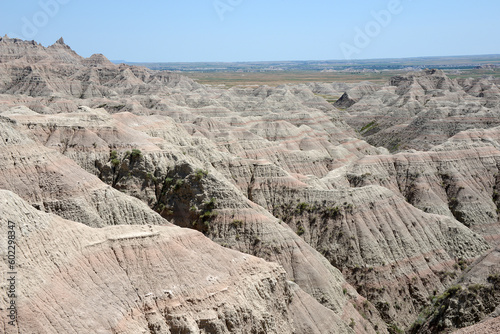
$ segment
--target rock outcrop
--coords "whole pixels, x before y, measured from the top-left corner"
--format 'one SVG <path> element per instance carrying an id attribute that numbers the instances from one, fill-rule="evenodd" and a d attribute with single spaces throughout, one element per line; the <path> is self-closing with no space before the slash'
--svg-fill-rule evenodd
<path id="1" fill-rule="evenodd" d="M 164 333 L 197 332 L 227 333 L 234 332 L 257 333 L 355 333 L 339 317 L 302 291 L 296 284 L 286 281 L 284 270 L 279 266 L 248 255 L 229 250 L 207 240 L 201 233 L 172 226 L 117 226 L 98 229 L 40 212 L 11 192 L 0 190 L 2 224 L 1 239 L 7 240 L 8 235 L 14 235 L 15 247 L 15 289 L 2 282 L 2 332 L 7 333 L 118 333 Z M 13 324 L 8 324 L 8 309 L 12 300 L 16 302 L 17 314 Z M 12 271 L 3 260 L 0 268 L 4 273 Z M 9 289 L 15 292 L 15 298 L 5 298 Z"/>
<path id="2" fill-rule="evenodd" d="M 345 119 L 348 123 L 360 132 L 368 142 L 376 146 L 383 146 L 393 151 L 399 151 L 405 149 L 428 149 L 435 145 L 442 143 L 452 136 L 461 131 L 476 128 L 488 128 L 500 125 L 498 116 L 500 111 L 498 101 L 500 94 L 498 83 L 495 79 L 465 80 L 457 80 L 451 79 L 441 70 L 427 70 L 393 78 L 385 85 L 370 84 L 365 86 L 358 86 L 348 89 L 335 105 L 341 108 L 345 108 L 350 117 Z"/>

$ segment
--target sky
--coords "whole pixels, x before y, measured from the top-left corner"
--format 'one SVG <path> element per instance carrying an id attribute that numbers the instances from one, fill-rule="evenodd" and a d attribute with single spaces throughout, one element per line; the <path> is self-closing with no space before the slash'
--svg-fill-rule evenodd
<path id="1" fill-rule="evenodd" d="M 112 60 L 124 60 L 132 62 L 181 62 L 315 60 L 333 60 L 465 55 L 500 54 L 500 0 L 358 0 L 354 1 L 326 0 L 161 0 L 123 1 L 107 0 L 0 0 L 0 34 L 35 41 L 47 46 L 62 37 L 71 48 L 84 57 L 100 52 Z"/>

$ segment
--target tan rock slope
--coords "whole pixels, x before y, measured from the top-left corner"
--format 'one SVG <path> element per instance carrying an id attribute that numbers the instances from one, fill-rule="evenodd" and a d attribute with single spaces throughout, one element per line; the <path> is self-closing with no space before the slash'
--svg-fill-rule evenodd
<path id="1" fill-rule="evenodd" d="M 84 223 L 90 226 L 101 227 L 120 224 L 165 224 L 166 221 L 157 216 L 142 202 L 123 194 L 102 182 L 95 176 L 88 173 L 77 165 L 74 161 L 57 152 L 46 147 L 22 134 L 16 128 L 16 124 L 3 117 L 0 120 L 0 135 L 2 139 L 0 143 L 0 188 L 14 191 L 33 206 L 43 211 L 57 214 L 64 218 L 70 219 Z"/>
<path id="2" fill-rule="evenodd" d="M 106 185 L 77 167 L 74 162 L 60 154 L 65 154 L 92 171 L 98 171 L 106 182 L 108 174 L 118 173 L 110 160 L 111 149 L 120 150 L 120 172 L 124 171 L 123 177 L 132 179 L 129 183 L 135 190 L 137 178 L 142 181 L 149 177 L 149 168 L 156 169 L 154 178 L 165 179 L 170 168 L 179 168 L 179 173 L 187 172 L 192 173 L 197 166 L 204 167 L 199 161 L 181 153 L 179 149 L 148 136 L 114 120 L 103 110 L 95 112 L 86 107 L 80 107 L 72 113 L 55 115 L 53 111 L 45 116 L 25 107 L 12 107 L 4 112 L 5 146 L 3 162 L 6 164 L 3 187 L 17 192 L 37 208 L 94 226 L 116 225 L 131 222 L 147 224 L 166 224 L 161 218 L 146 209 L 142 220 L 141 213 L 144 205 Z M 363 318 L 352 304 L 364 301 L 345 281 L 339 271 L 332 266 L 317 252 L 263 209 L 250 202 L 234 190 L 228 192 L 233 186 L 214 177 L 209 177 L 215 185 L 213 192 L 223 199 L 228 195 L 226 201 L 234 207 L 240 207 L 245 214 L 253 218 L 249 223 L 250 233 L 244 233 L 239 248 L 254 254 L 255 242 L 260 236 L 265 245 L 258 254 L 267 254 L 266 258 L 278 261 L 287 268 L 287 276 L 308 290 L 312 295 L 321 300 L 342 319 L 343 326 L 349 324 L 361 331 L 374 332 L 373 325 Z M 163 185 L 151 181 L 146 187 L 152 188 L 150 193 L 139 191 L 135 194 L 149 204 L 156 204 L 156 188 Z M 184 129 L 176 125 L 182 136 L 175 137 L 181 142 L 204 144 L 206 140 L 190 140 Z M 135 161 L 121 149 L 140 149 L 145 153 L 139 155 Z M 333 329 L 321 326 L 320 316 L 318 324 L 303 324 L 323 333 Z M 112 176 L 109 183 L 119 189 L 120 179 Z M 283 248 L 283 255 L 274 253 L 274 247 Z M 210 156 L 220 157 L 222 153 L 210 153 Z M 377 319 L 377 313 L 373 308 L 373 319 Z M 384 329 L 383 321 L 379 321 L 379 328 Z M 93 194 L 107 192 L 104 197 Z M 313 299 L 299 291 L 305 299 Z M 147 201 L 151 197 L 155 199 L 153 203 Z M 13 103 L 18 104 L 14 95 Z M 199 201 L 203 201 L 206 196 L 202 196 Z M 26 180 L 24 174 L 31 178 Z"/>
<path id="3" fill-rule="evenodd" d="M 200 232 L 171 226 L 119 226 L 96 229 L 36 210 L 12 192 L 0 191 L 2 224 L 1 239 L 7 240 L 7 222 L 16 226 L 8 231 L 15 232 L 16 248 L 16 283 L 17 321 L 12 325 L 8 324 L 7 311 L 11 299 L 2 298 L 2 333 L 193 333 L 208 332 L 217 333 L 353 333 L 352 329 L 342 322 L 336 314 L 322 306 L 293 283 L 286 281 L 284 270 L 279 266 L 248 255 L 229 250 L 207 240 Z M 10 270 L 3 260 L 0 268 L 4 273 Z M 2 294 L 6 296 L 7 284 L 2 282 Z"/>
<path id="4" fill-rule="evenodd" d="M 490 319 L 480 323 L 476 325 L 470 326 L 456 331 L 453 333 L 460 334 L 473 334 L 477 333 L 488 334 L 495 334 L 499 332 L 500 332 L 500 317 L 495 317 L 497 318 Z"/>
<path id="5" fill-rule="evenodd" d="M 110 147 L 119 142 L 125 150 L 140 149 L 142 157 L 131 164 L 130 157 L 120 164 L 120 170 L 126 168 L 119 179 L 113 175 L 112 168 L 100 167 L 101 178 L 115 187 L 141 199 L 178 225 L 189 227 L 196 227 L 215 240 L 226 246 L 280 263 L 301 287 L 329 307 L 340 313 L 347 306 L 345 297 L 341 292 L 341 279 L 338 272 L 328 265 L 321 256 L 307 247 L 295 232 L 304 229 L 302 237 L 323 254 L 333 265 L 342 270 L 349 280 L 374 303 L 387 306 L 383 313 L 387 321 L 397 320 L 400 324 L 411 324 L 422 306 L 427 305 L 426 297 L 437 291 L 443 291 L 449 282 L 446 274 L 455 272 L 454 266 L 458 260 L 473 258 L 488 248 L 483 240 L 455 220 L 440 216 L 434 217 L 424 214 L 390 192 L 381 188 L 320 191 L 310 187 L 297 191 L 307 185 L 295 180 L 285 197 L 273 193 L 275 185 L 271 184 L 273 177 L 265 174 L 255 176 L 252 199 L 288 223 L 293 229 L 283 228 L 269 213 L 253 204 L 222 176 L 209 167 L 205 176 L 202 162 L 184 155 L 171 145 L 157 138 L 151 138 L 124 125 L 121 121 L 133 124 L 139 130 L 141 122 L 148 122 L 149 118 L 117 113 L 112 117 L 101 116 L 100 124 L 88 114 L 96 113 L 89 110 L 84 114 L 57 115 L 59 126 L 51 131 L 43 131 L 47 124 L 54 124 L 54 115 L 21 115 L 12 113 L 7 116 L 33 126 L 41 141 L 51 145 L 60 146 L 60 133 L 70 133 L 72 138 L 65 153 L 78 161 L 85 162 L 95 173 L 95 165 L 110 165 L 108 146 L 97 164 L 88 163 L 88 150 L 80 140 L 87 137 L 104 138 Z M 218 216 L 204 220 L 198 216 L 207 212 L 206 205 L 212 198 L 216 200 Z M 87 135 L 63 129 L 78 120 L 71 128 L 84 128 Z M 303 212 L 297 213 L 298 202 L 305 200 L 310 207 Z M 325 215 L 321 208 L 339 208 L 338 214 Z M 239 161 L 238 170 L 250 168 L 250 162 Z M 371 215 L 359 209 L 370 203 Z M 373 233 L 377 230 L 387 230 L 392 235 Z M 401 298 L 409 299 L 412 303 L 400 303 Z M 389 215 L 392 219 L 380 220 L 384 215 Z M 299 254 L 289 257 L 298 249 L 302 249 Z M 352 222 L 350 226 L 342 224 L 344 220 Z M 281 209 L 296 214 L 280 213 Z M 420 241 L 422 234 L 430 238 Z M 398 243 L 399 239 L 406 240 L 406 244 Z M 280 174 L 286 175 L 285 171 L 277 169 Z M 92 119 L 91 124 L 86 123 L 85 119 Z M 117 129 L 110 133 L 109 127 Z M 205 153 L 209 157 L 216 153 Z"/>

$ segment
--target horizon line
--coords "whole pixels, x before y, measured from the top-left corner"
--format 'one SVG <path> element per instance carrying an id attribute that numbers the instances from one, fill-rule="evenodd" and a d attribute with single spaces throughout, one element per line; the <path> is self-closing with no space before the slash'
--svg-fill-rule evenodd
<path id="1" fill-rule="evenodd" d="M 114 63 L 117 62 L 132 64 L 142 64 L 165 63 L 188 63 L 192 64 L 201 63 L 218 63 L 222 64 L 233 63 L 255 63 L 278 62 L 343 62 L 347 63 L 352 62 L 368 61 L 387 60 L 428 59 L 450 58 L 473 57 L 500 57 L 500 53 L 495 53 L 491 54 L 471 54 L 455 55 L 433 56 L 421 56 L 399 57 L 368 58 L 358 59 L 314 59 L 292 60 L 255 60 L 233 61 L 139 61 L 117 60 L 109 60 Z"/>

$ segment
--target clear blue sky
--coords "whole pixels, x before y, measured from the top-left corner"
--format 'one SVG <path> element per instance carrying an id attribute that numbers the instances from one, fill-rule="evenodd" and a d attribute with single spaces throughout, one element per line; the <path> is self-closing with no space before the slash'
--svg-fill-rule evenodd
<path id="1" fill-rule="evenodd" d="M 157 1 L 70 0 L 0 0 L 0 33 L 36 40 L 46 46 L 54 43 L 61 35 L 73 49 L 86 58 L 94 53 L 102 53 L 112 60 L 143 61 L 247 61 L 270 60 L 305 60 L 389 58 L 425 56 L 500 54 L 500 0 L 359 0 L 355 1 L 337 0 L 164 0 Z M 385 10 L 389 13 L 377 22 L 372 13 Z M 387 11 L 392 2 L 392 13 Z"/>

